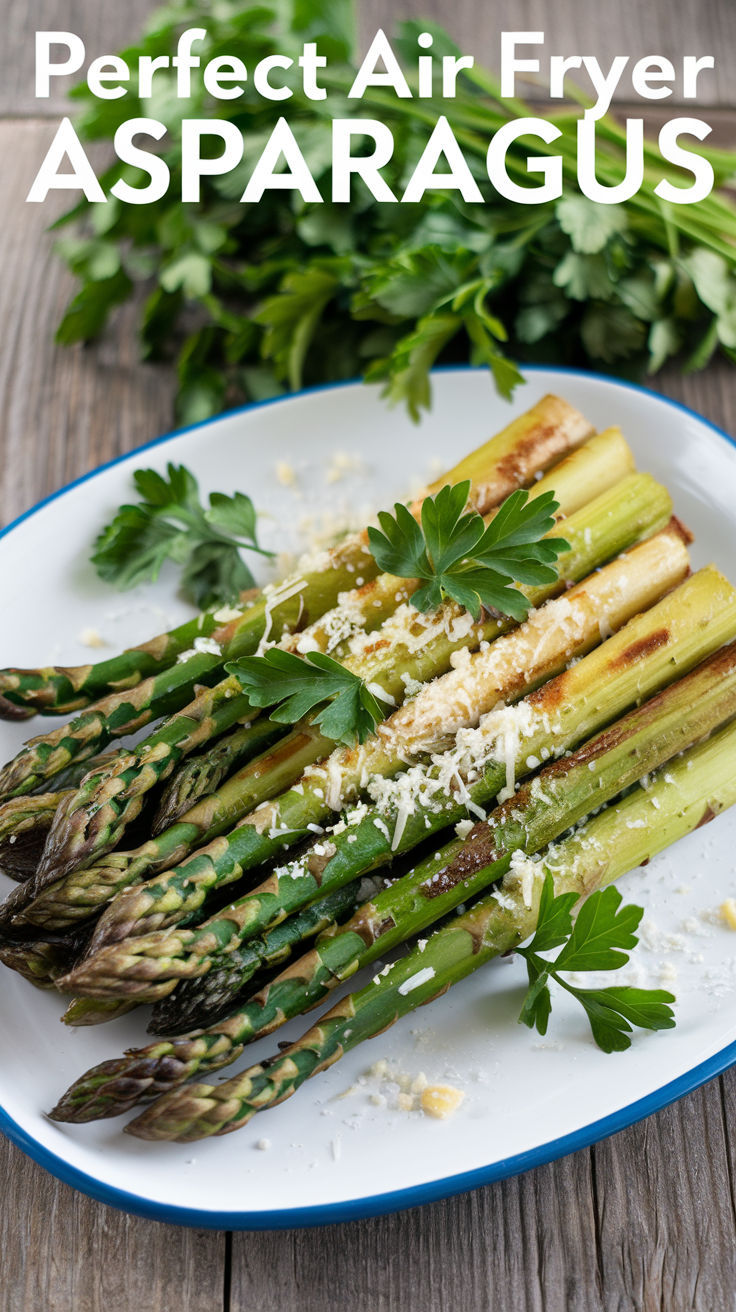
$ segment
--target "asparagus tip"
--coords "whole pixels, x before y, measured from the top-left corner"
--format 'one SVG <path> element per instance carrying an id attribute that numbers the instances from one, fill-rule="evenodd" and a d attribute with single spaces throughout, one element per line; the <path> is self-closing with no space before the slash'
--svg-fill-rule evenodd
<path id="1" fill-rule="evenodd" d="M 34 709 L 17 705 L 0 693 L 0 719 L 11 721 L 24 721 L 33 717 L 36 713 Z"/>

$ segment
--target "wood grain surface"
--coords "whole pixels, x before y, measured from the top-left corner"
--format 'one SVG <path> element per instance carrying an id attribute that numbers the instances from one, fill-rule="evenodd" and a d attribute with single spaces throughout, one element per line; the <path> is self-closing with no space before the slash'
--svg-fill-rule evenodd
<path id="1" fill-rule="evenodd" d="M 236 1235 L 190 1231 L 130 1217 L 83 1197 L 48 1176 L 7 1141 L 0 1139 L 0 1312 L 298 1312 L 345 1309 L 349 1312 L 476 1312 L 733 1312 L 736 1307 L 736 1070 L 664 1111 L 603 1143 L 531 1173 L 445 1202 L 384 1218 L 318 1230 Z M 167 371 L 138 363 L 134 334 L 135 307 L 126 307 L 100 345 L 61 351 L 53 345 L 53 330 L 72 287 L 43 229 L 54 218 L 53 205 L 24 206 L 23 199 L 64 102 L 58 93 L 44 103 L 33 100 L 33 32 L 37 29 L 73 30 L 83 35 L 90 55 L 114 51 L 130 41 L 153 6 L 148 0 L 30 0 L 9 5 L 0 57 L 0 160 L 2 164 L 3 241 L 0 250 L 0 523 L 8 521 L 61 484 L 171 427 L 172 381 Z M 716 53 L 719 67 L 702 89 L 723 142 L 736 140 L 733 88 L 736 82 L 736 4 L 731 0 L 619 0 L 616 6 L 569 0 L 403 0 L 401 14 L 424 13 L 448 24 L 463 47 L 494 64 L 500 30 L 547 28 L 550 50 L 559 53 Z M 654 384 L 733 432 L 736 428 L 734 371 L 722 364 L 693 377 L 664 374 Z M 397 12 L 391 0 L 362 0 L 363 38 Z"/>

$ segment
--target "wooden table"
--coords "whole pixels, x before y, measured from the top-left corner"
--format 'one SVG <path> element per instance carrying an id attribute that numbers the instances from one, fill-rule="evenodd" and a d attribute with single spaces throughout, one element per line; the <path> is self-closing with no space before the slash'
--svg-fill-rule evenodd
<path id="1" fill-rule="evenodd" d="M 124 1215 L 59 1184 L 4 1140 L 0 1140 L 0 1312 L 129 1312 L 177 1308 L 185 1312 L 282 1312 L 345 1308 L 355 1312 L 470 1309 L 527 1309 L 537 1312 L 655 1312 L 726 1312 L 736 1307 L 736 1075 L 736 1070 L 657 1115 L 595 1147 L 519 1177 L 446 1202 L 392 1216 L 318 1231 L 234 1235 L 174 1228 Z M 138 363 L 134 332 L 135 308 L 126 307 L 101 345 L 60 351 L 51 338 L 72 286 L 43 232 L 55 205 L 27 206 L 22 201 L 64 106 L 58 95 L 40 103 L 33 99 L 33 30 L 65 28 L 82 34 L 90 54 L 116 51 L 128 42 L 153 4 L 140 0 L 28 0 L 9 6 L 0 58 L 0 157 L 4 172 L 0 291 L 1 347 L 0 522 L 6 522 L 62 483 L 171 427 L 172 381 L 167 371 Z M 718 71 L 705 82 L 699 111 L 715 125 L 715 139 L 734 145 L 736 110 L 731 109 L 736 61 L 736 6 L 732 0 L 617 0 L 615 7 L 582 0 L 494 0 L 405 0 L 401 10 L 448 20 L 463 49 L 494 62 L 500 30 L 546 27 L 554 52 L 697 54 L 715 52 Z M 733 431 L 736 427 L 734 370 L 718 365 L 695 377 L 662 376 L 655 385 Z M 362 0 L 363 32 L 390 22 L 391 0 Z"/>

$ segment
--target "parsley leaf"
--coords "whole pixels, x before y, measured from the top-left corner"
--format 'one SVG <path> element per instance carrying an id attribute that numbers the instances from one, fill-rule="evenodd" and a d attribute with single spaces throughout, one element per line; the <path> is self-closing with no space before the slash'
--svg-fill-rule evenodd
<path id="1" fill-rule="evenodd" d="M 278 294 L 267 299 L 256 316 L 256 321 L 264 327 L 263 354 L 273 359 L 294 391 L 302 386 L 305 360 L 327 306 L 340 290 L 340 275 L 346 275 L 347 267 L 344 261 L 334 260 L 287 274 L 284 278 Z"/>
<path id="2" fill-rule="evenodd" d="M 365 371 L 365 379 L 369 382 L 387 379 L 384 394 L 392 404 L 404 399 L 412 417 L 417 421 L 422 408 L 429 408 L 431 399 L 430 371 L 443 350 L 459 331 L 462 325 L 462 320 L 450 312 L 433 313 L 419 317 L 413 330 L 402 336 L 389 356 L 374 361 Z"/>
<path id="3" fill-rule="evenodd" d="M 673 1028 L 675 1023 L 669 1003 L 675 1000 L 672 995 L 662 990 L 647 990 L 631 987 L 613 987 L 605 989 L 585 990 L 568 987 L 569 991 L 582 1003 L 588 1017 L 595 1042 L 604 1052 L 623 1051 L 631 1045 L 628 1036 L 634 1026 L 651 1030 Z"/>
<path id="4" fill-rule="evenodd" d="M 568 195 L 558 201 L 556 207 L 556 215 L 561 228 L 570 236 L 573 250 L 582 254 L 594 254 L 604 249 L 610 239 L 626 231 L 628 224 L 625 208 L 621 206 L 603 205 L 595 202 L 581 195 Z"/>
<path id="5" fill-rule="evenodd" d="M 186 467 L 168 464 L 166 477 L 151 469 L 136 471 L 132 477 L 141 501 L 121 506 L 111 523 L 104 528 L 96 540 L 92 560 L 100 576 L 122 590 L 156 579 L 164 562 L 169 559 L 181 566 L 181 586 L 184 596 L 200 608 L 221 601 L 233 601 L 244 590 L 254 586 L 253 574 L 239 553 L 242 547 L 267 557 L 274 554 L 259 547 L 256 535 L 256 513 L 250 498 L 239 492 L 231 496 L 216 492 L 210 494 L 208 510 L 201 505 L 197 480 Z"/>
<path id="6" fill-rule="evenodd" d="M 574 892 L 555 896 L 552 878 L 547 874 L 542 887 L 537 925 L 534 937 L 528 947 L 530 954 L 535 954 L 551 950 L 563 944 L 572 932 L 572 908 L 578 899 Z"/>
<path id="7" fill-rule="evenodd" d="M 527 962 L 529 985 L 519 1019 L 530 1028 L 536 1028 L 540 1034 L 545 1035 L 551 1010 L 551 997 L 548 985 L 549 974 L 539 958 L 529 955 Z"/>
<path id="8" fill-rule="evenodd" d="M 477 511 L 465 511 L 471 482 L 467 481 L 443 488 L 434 496 L 423 501 L 420 525 L 405 505 L 396 502 L 393 513 L 379 512 L 380 529 L 368 528 L 371 551 L 381 571 L 421 581 L 410 602 L 421 612 L 437 608 L 446 597 L 454 600 L 478 620 L 482 607 L 523 621 L 529 611 L 529 600 L 509 582 L 537 585 L 552 582 L 558 577 L 556 562 L 559 554 L 569 549 L 569 544 L 559 537 L 541 539 L 555 525 L 554 512 L 559 508 L 551 491 L 531 500 L 527 491 L 521 489 L 508 496 L 488 525 Z"/>
<path id="9" fill-rule="evenodd" d="M 294 724 L 320 707 L 314 719 L 328 739 L 349 745 L 363 741 L 384 717 L 385 710 L 380 701 L 368 688 L 363 680 L 326 654 L 311 651 L 305 658 L 278 648 L 272 648 L 262 656 L 247 657 L 227 664 L 225 669 L 237 677 L 254 707 L 263 708 L 275 706 L 269 718 L 281 724 Z"/>
<path id="10" fill-rule="evenodd" d="M 616 969 L 628 961 L 628 953 L 639 942 L 635 933 L 644 912 L 638 906 L 622 906 L 622 895 L 612 886 L 594 893 L 584 902 L 573 926 L 571 912 L 578 896 L 574 893 L 555 894 L 552 875 L 547 871 L 542 888 L 536 932 L 530 943 L 519 951 L 526 961 L 529 984 L 519 1020 L 542 1035 L 546 1033 L 551 1009 L 550 978 L 580 1002 L 586 1012 L 596 1044 L 605 1052 L 622 1051 L 631 1046 L 629 1035 L 634 1027 L 652 1030 L 673 1028 L 676 1023 L 670 1005 L 675 999 L 669 992 L 617 986 L 600 989 L 587 989 L 571 984 L 559 972 Z M 561 950 L 552 963 L 538 954 L 561 945 Z"/>
<path id="11" fill-rule="evenodd" d="M 555 961 L 555 967 L 559 970 L 577 971 L 617 969 L 628 961 L 627 953 L 635 947 L 638 940 L 635 932 L 643 915 L 643 909 L 634 905 L 621 907 L 622 895 L 613 885 L 593 894 L 581 907 L 571 934 Z"/>

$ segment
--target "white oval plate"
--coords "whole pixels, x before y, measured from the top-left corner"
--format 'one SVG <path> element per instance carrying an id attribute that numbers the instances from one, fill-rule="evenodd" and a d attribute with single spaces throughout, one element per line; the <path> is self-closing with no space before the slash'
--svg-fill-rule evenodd
<path id="1" fill-rule="evenodd" d="M 120 1134 L 120 1120 L 79 1127 L 55 1125 L 43 1114 L 86 1067 L 144 1039 L 145 1011 L 106 1026 L 71 1033 L 60 1025 L 61 1002 L 5 971 L 0 998 L 0 1129 L 51 1172 L 99 1200 L 162 1220 L 218 1228 L 274 1228 L 350 1219 L 429 1201 L 527 1169 L 595 1141 L 662 1107 L 736 1062 L 736 936 L 708 915 L 735 891 L 736 809 L 620 882 L 623 894 L 645 906 L 647 932 L 634 957 L 636 976 L 655 985 L 666 979 L 677 995 L 677 1028 L 669 1034 L 637 1034 L 629 1052 L 606 1056 L 592 1044 L 584 1019 L 557 997 L 546 1041 L 515 1023 L 523 991 L 523 966 L 513 961 L 484 970 L 312 1080 L 292 1099 L 233 1136 L 189 1146 L 146 1144 Z M 99 655 L 80 642 L 82 631 L 95 627 L 114 649 L 159 631 L 190 612 L 174 598 L 174 575 L 131 595 L 117 594 L 97 580 L 87 562 L 94 535 L 130 492 L 130 472 L 143 463 L 185 462 L 207 490 L 237 488 L 250 492 L 263 514 L 264 545 L 297 547 L 300 520 L 322 510 L 387 506 L 428 474 L 434 460 L 447 467 L 550 390 L 576 404 L 599 429 L 616 422 L 630 441 L 640 465 L 668 483 L 678 513 L 697 534 L 693 560 L 732 569 L 736 496 L 736 451 L 727 436 L 682 407 L 636 387 L 589 374 L 549 369 L 530 370 L 511 407 L 498 397 L 486 372 L 455 368 L 435 374 L 433 412 L 415 427 L 402 410 L 387 411 L 376 390 L 350 383 L 243 410 L 164 438 L 69 487 L 6 529 L 0 544 L 1 614 L 0 665 L 84 662 Z M 379 1085 L 367 1070 L 384 1057 L 400 1072 L 454 1084 L 466 1092 L 455 1118 L 441 1123 L 372 1102 Z M 0 725 L 0 753 L 6 760 L 20 745 L 28 726 Z M 264 1058 L 276 1048 L 273 1038 L 255 1044 L 238 1066 Z M 297 486 L 284 486 L 275 473 L 279 459 L 294 467 Z M 277 1037 L 294 1038 L 305 1026 L 299 1019 Z"/>

